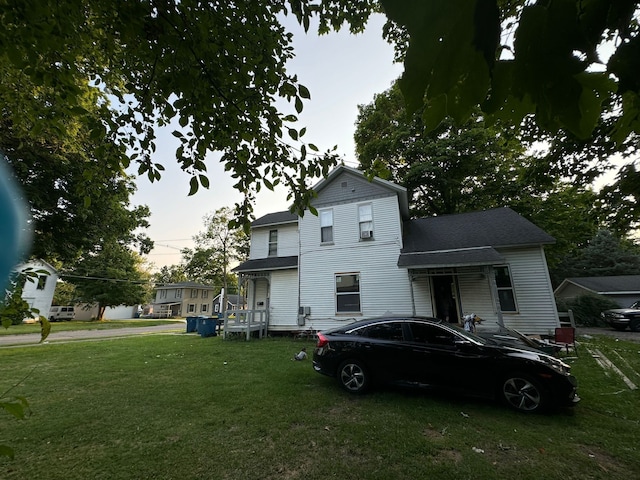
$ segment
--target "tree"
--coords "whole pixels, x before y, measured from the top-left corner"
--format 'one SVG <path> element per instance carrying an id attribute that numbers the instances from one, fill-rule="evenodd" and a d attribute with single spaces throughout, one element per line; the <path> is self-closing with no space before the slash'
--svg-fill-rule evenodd
<path id="1" fill-rule="evenodd" d="M 192 174 L 190 194 L 210 185 L 205 163 L 207 152 L 217 152 L 236 181 L 234 186 L 246 196 L 244 203 L 236 205 L 237 213 L 248 220 L 254 195 L 263 185 L 269 189 L 282 182 L 291 189 L 290 195 L 302 211 L 312 193 L 305 182 L 305 177 L 325 174 L 335 161 L 330 154 L 319 155 L 316 145 L 301 143 L 307 129 L 296 127 L 297 116 L 311 93 L 286 68 L 286 61 L 293 57 L 292 36 L 281 24 L 282 16 L 294 12 L 307 27 L 309 20 L 308 2 L 271 0 L 260 2 L 231 1 L 113 0 L 94 2 L 70 0 L 40 1 L 7 0 L 3 6 L 0 17 L 0 56 L 12 70 L 22 72 L 34 86 L 50 91 L 57 116 L 40 115 L 37 103 L 26 99 L 22 105 L 24 114 L 15 118 L 15 126 L 25 131 L 45 131 L 56 125 L 56 117 L 73 118 L 86 125 L 92 138 L 105 138 L 122 148 L 119 154 L 103 159 L 113 171 L 137 161 L 140 175 L 146 173 L 151 181 L 159 179 L 163 166 L 152 161 L 158 129 L 169 126 L 180 144 L 176 151 L 176 159 L 183 169 Z M 76 100 L 87 84 L 96 105 L 109 112 L 97 123 L 88 107 Z M 274 106 L 279 99 L 289 103 L 289 111 L 281 112 Z M 3 83 L 3 88 L 11 92 L 15 89 Z"/>
<path id="2" fill-rule="evenodd" d="M 196 245 L 195 249 L 183 249 L 183 255 L 185 262 L 185 272 L 190 279 L 201 281 L 205 283 L 222 285 L 224 289 L 223 308 L 226 308 L 226 297 L 229 292 L 229 284 L 232 280 L 235 284 L 235 278 L 227 272 L 232 261 L 241 261 L 247 257 L 249 238 L 242 229 L 230 227 L 232 212 L 229 208 L 225 207 L 203 217 L 205 229 L 193 237 Z"/>
<path id="3" fill-rule="evenodd" d="M 79 302 L 85 302 L 98 305 L 98 320 L 102 320 L 106 308 L 122 305 L 133 305 L 145 303 L 148 299 L 150 294 L 150 274 L 141 270 L 142 259 L 126 247 L 117 243 L 104 244 L 98 252 L 86 255 L 76 266 L 74 272 L 60 275 L 76 286 L 76 297 Z"/>
<path id="4" fill-rule="evenodd" d="M 26 277 L 23 275 L 14 275 L 10 282 L 8 287 L 4 292 L 3 298 L 0 301 L 0 322 L 3 327 L 8 328 L 12 325 L 16 325 L 21 324 L 24 319 L 32 316 L 32 312 L 27 302 L 22 298 L 23 286 Z"/>
<path id="5" fill-rule="evenodd" d="M 171 265 L 161 267 L 160 271 L 153 274 L 153 279 L 154 283 L 158 284 L 162 284 L 177 283 L 184 282 L 188 280 L 186 276 L 184 266 L 182 265 Z"/>
<path id="6" fill-rule="evenodd" d="M 397 42 L 399 55 L 406 68 L 400 83 L 410 113 L 423 109 L 423 119 L 428 129 L 434 129 L 445 117 L 453 117 L 459 125 L 471 115 L 475 106 L 480 105 L 485 114 L 518 125 L 527 114 L 535 114 L 536 121 L 543 129 L 553 132 L 563 128 L 578 138 L 589 138 L 601 117 L 619 109 L 611 135 L 617 142 L 623 142 L 629 135 L 640 133 L 640 84 L 636 75 L 640 68 L 640 43 L 638 19 L 638 1 L 611 2 L 604 0 L 547 0 L 532 2 L 521 0 L 453 0 L 407 1 L 380 0 L 384 10 L 391 23 L 386 30 L 388 38 Z M 613 52 L 608 60 L 601 58 L 606 48 Z"/>
<path id="7" fill-rule="evenodd" d="M 108 110 L 97 103 L 98 97 L 87 84 L 77 86 L 73 101 L 76 109 L 84 112 L 80 118 L 66 112 L 63 99 L 58 98 L 59 93 L 55 85 L 36 85 L 24 71 L 18 71 L 8 61 L 6 56 L 0 55 L 0 76 L 2 83 L 0 90 L 0 148 L 4 153 L 24 196 L 24 203 L 28 206 L 35 238 L 30 255 L 52 262 L 73 262 L 81 253 L 92 251 L 102 242 L 108 239 L 137 245 L 141 252 L 148 252 L 153 244 L 144 234 L 134 233 L 139 227 L 149 226 L 146 219 L 150 214 L 145 206 L 131 207 L 129 200 L 135 189 L 132 179 L 124 174 L 118 163 L 124 156 L 124 148 L 103 135 L 96 135 L 95 127 L 109 121 Z"/>
<path id="8" fill-rule="evenodd" d="M 631 242 L 621 240 L 608 231 L 601 230 L 585 245 L 566 257 L 558 269 L 563 272 L 564 278 L 573 277 L 627 275 L 637 275 L 640 270 L 640 248 Z"/>
<path id="9" fill-rule="evenodd" d="M 525 148 L 513 131 L 498 125 L 487 126 L 479 114 L 475 115 L 459 128 L 448 118 L 435 130 L 425 134 L 421 116 L 407 114 L 399 88 L 396 83 L 392 88 L 376 96 L 371 104 L 360 106 L 355 135 L 356 149 L 361 168 L 392 180 L 406 187 L 412 202 L 412 215 L 425 216 L 456 213 L 504 205 L 520 190 L 519 178 L 532 160 L 524 154 Z"/>

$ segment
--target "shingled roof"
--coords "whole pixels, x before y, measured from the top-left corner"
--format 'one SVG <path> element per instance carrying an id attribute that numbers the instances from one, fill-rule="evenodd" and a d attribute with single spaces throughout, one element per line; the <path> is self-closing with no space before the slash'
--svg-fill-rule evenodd
<path id="1" fill-rule="evenodd" d="M 298 264 L 298 256 L 288 256 L 286 257 L 271 257 L 249 260 L 244 262 L 233 269 L 232 272 L 236 273 L 261 271 L 270 270 L 278 270 L 296 268 Z"/>
<path id="2" fill-rule="evenodd" d="M 290 223 L 294 223 L 298 221 L 298 215 L 292 213 L 288 211 L 283 211 L 267 214 L 259 218 L 252 222 L 251 226 L 253 227 L 274 225 Z"/>
<path id="3" fill-rule="evenodd" d="M 577 285 L 594 293 L 602 294 L 623 293 L 640 293 L 640 275 L 621 275 L 617 276 L 583 277 L 575 277 L 567 278 L 564 282 L 569 282 Z"/>
<path id="4" fill-rule="evenodd" d="M 554 238 L 510 208 L 505 207 L 483 211 L 409 220 L 404 223 L 404 246 L 398 261 L 398 267 L 432 267 L 467 265 L 485 265 L 498 263 L 504 259 L 494 248 L 534 246 L 555 243 Z"/>

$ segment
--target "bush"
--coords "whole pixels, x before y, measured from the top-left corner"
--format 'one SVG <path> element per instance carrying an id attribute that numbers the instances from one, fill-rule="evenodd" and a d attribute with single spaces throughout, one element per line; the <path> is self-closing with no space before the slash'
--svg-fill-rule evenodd
<path id="1" fill-rule="evenodd" d="M 619 308 L 618 304 L 604 296 L 595 294 L 586 294 L 570 299 L 556 299 L 557 310 L 563 312 L 572 309 L 576 325 L 586 327 L 601 326 L 605 326 L 601 317 L 601 312 L 610 309 Z"/>

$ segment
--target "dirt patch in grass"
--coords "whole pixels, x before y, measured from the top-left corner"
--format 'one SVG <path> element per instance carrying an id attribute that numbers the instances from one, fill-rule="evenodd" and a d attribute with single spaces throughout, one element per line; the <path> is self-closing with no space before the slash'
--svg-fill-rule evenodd
<path id="1" fill-rule="evenodd" d="M 629 471 L 628 467 L 623 463 L 598 447 L 586 445 L 579 445 L 579 450 L 583 452 L 588 459 L 592 461 L 595 467 L 602 472 L 612 475 L 615 478 L 623 478 L 626 476 L 631 479 L 635 473 Z"/>
<path id="2" fill-rule="evenodd" d="M 454 449 L 446 449 L 444 450 L 439 450 L 436 454 L 431 456 L 432 462 L 437 465 L 458 464 L 463 461 L 463 457 L 462 453 Z"/>

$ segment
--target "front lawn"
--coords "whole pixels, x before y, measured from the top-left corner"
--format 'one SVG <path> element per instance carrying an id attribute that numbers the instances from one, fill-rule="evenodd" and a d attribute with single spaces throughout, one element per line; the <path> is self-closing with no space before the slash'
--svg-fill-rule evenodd
<path id="1" fill-rule="evenodd" d="M 51 333 L 56 332 L 82 330 L 96 330 L 117 329 L 131 327 L 141 327 L 178 323 L 180 320 L 142 320 L 131 320 L 115 320 L 93 321 L 76 321 L 78 320 L 51 323 Z M 16 335 L 34 333 L 40 334 L 41 327 L 39 323 L 33 323 L 31 324 L 25 324 L 13 325 L 8 328 L 0 328 L 0 335 Z"/>
<path id="2" fill-rule="evenodd" d="M 617 375 L 603 370 L 585 348 L 597 349 L 640 385 L 640 345 L 598 337 L 580 345 L 579 358 L 573 363 L 583 401 L 575 408 L 546 415 L 528 415 L 512 412 L 492 402 L 453 398 L 416 391 L 379 390 L 363 396 L 352 396 L 341 391 L 334 380 L 314 373 L 310 361 L 296 362 L 291 358 L 304 345 L 311 353 L 313 342 L 281 338 L 246 341 L 175 334 L 0 350 L 3 371 L 0 392 L 27 377 L 10 393 L 28 397 L 32 414 L 23 422 L 0 412 L 0 442 L 13 446 L 16 459 L 0 459 L 0 478 L 92 479 L 381 479 L 573 479 L 619 479 L 640 478 L 638 435 L 640 416 L 638 390 L 632 391 Z"/>

